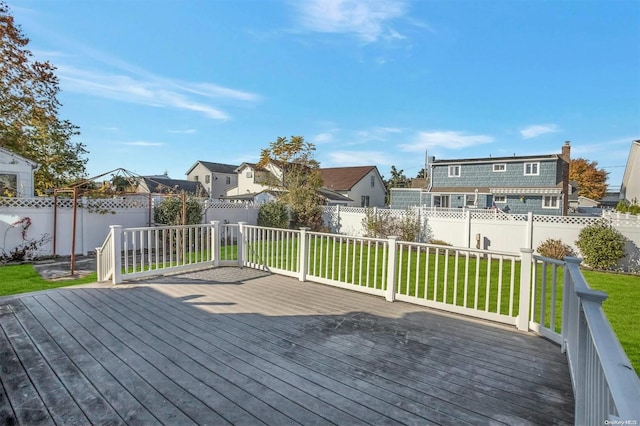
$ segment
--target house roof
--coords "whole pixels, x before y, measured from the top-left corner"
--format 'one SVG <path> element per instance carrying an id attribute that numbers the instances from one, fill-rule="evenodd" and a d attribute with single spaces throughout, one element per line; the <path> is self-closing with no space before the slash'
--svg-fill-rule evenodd
<path id="1" fill-rule="evenodd" d="M 40 164 L 30 159 L 26 158 L 11 151 L 5 148 L 1 147 L 0 146 L 0 151 L 6 154 L 7 155 L 12 157 L 19 161 L 24 162 L 30 165 L 31 165 L 32 169 L 36 169 L 39 168 Z"/>
<path id="2" fill-rule="evenodd" d="M 203 165 L 208 170 L 213 173 L 218 173 L 233 174 L 237 173 L 235 171 L 238 166 L 236 165 L 231 165 L 204 161 L 198 160 L 186 173 L 187 175 L 199 164 Z"/>
<path id="3" fill-rule="evenodd" d="M 326 188 L 321 188 L 317 190 L 317 193 L 325 199 L 329 201 L 336 202 L 350 202 L 355 201 L 350 198 L 333 190 Z"/>
<path id="4" fill-rule="evenodd" d="M 557 154 L 552 154 L 548 155 L 515 156 L 507 157 L 497 157 L 481 158 L 459 159 L 436 160 L 431 163 L 434 165 L 458 164 L 461 163 L 496 163 L 515 162 L 539 160 L 557 160 L 561 158 L 561 155 Z"/>
<path id="5" fill-rule="evenodd" d="M 376 169 L 376 166 L 357 166 L 355 167 L 346 167 L 324 168 L 319 169 L 320 174 L 323 181 L 324 187 L 336 191 L 347 191 L 352 189 L 354 185 L 367 175 L 371 170 Z"/>
<path id="6" fill-rule="evenodd" d="M 199 182 L 193 181 L 172 179 L 162 175 L 163 176 L 143 176 L 141 177 L 148 189 L 152 193 L 156 193 L 177 192 L 184 191 L 187 193 L 197 194 L 199 192 L 204 190 Z"/>

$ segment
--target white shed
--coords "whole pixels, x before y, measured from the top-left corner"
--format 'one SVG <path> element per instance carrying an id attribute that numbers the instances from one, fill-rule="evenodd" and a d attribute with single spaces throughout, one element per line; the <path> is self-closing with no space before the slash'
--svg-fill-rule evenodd
<path id="1" fill-rule="evenodd" d="M 6 196 L 26 198 L 30 198 L 34 197 L 34 172 L 38 169 L 39 164 L 14 153 L 4 148 L 0 147 L 0 196 Z"/>

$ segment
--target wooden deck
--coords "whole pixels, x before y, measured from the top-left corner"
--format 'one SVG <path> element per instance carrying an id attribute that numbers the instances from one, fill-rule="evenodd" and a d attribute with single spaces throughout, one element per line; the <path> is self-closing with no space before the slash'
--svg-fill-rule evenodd
<path id="1" fill-rule="evenodd" d="M 213 425 L 362 424 L 573 424 L 573 398 L 565 357 L 555 345 L 539 337 L 504 327 L 439 313 L 400 302 L 389 303 L 380 298 L 248 269 L 222 268 L 142 281 L 116 287 L 95 285 L 0 298 L 0 424 L 110 424 L 209 424 Z"/>

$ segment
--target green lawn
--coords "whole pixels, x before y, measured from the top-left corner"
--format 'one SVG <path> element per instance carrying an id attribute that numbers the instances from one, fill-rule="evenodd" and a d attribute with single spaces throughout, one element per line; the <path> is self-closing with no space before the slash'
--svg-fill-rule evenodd
<path id="1" fill-rule="evenodd" d="M 97 278 L 97 274 L 93 273 L 79 279 L 68 280 L 50 281 L 43 279 L 35 270 L 32 264 L 22 264 L 18 265 L 8 265 L 0 266 L 0 296 L 36 291 L 81 284 L 96 282 Z"/>

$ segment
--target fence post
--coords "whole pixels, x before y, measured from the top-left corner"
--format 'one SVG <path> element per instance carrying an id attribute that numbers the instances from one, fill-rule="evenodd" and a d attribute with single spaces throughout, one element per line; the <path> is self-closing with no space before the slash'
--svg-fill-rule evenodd
<path id="1" fill-rule="evenodd" d="M 396 257 L 397 242 L 398 236 L 389 236 L 388 239 L 389 251 L 388 249 L 387 270 L 387 279 L 386 296 L 386 300 L 392 302 L 395 300 L 395 292 L 396 282 L 395 282 L 397 267 L 397 255 Z"/>
<path id="2" fill-rule="evenodd" d="M 309 237 L 307 233 L 311 228 L 305 227 L 300 227 L 300 234 L 298 243 L 299 245 L 298 255 L 299 257 L 299 281 L 303 282 L 306 281 L 306 275 L 308 271 L 308 263 L 309 241 Z"/>
<path id="3" fill-rule="evenodd" d="M 525 242 L 524 247 L 531 249 L 534 247 L 532 247 L 533 241 L 533 212 L 528 212 L 527 217 L 527 221 L 525 229 L 526 234 L 525 235 Z"/>
<path id="4" fill-rule="evenodd" d="M 112 249 L 113 268 L 112 283 L 114 284 L 118 284 L 122 282 L 122 225 L 111 225 Z"/>
<path id="5" fill-rule="evenodd" d="M 464 231 L 465 235 L 466 246 L 467 248 L 471 248 L 471 213 L 468 209 L 464 211 L 465 221 Z"/>
<path id="6" fill-rule="evenodd" d="M 220 263 L 220 246 L 219 221 L 211 221 L 210 224 L 212 225 L 211 242 L 211 258 L 212 256 L 213 267 L 219 267 Z"/>
<path id="7" fill-rule="evenodd" d="M 522 331 L 529 331 L 529 323 L 531 296 L 531 278 L 533 254 L 533 250 L 529 248 L 521 248 L 521 264 L 520 283 L 519 306 L 519 311 L 517 319 L 517 328 Z"/>
<path id="8" fill-rule="evenodd" d="M 245 231 L 246 233 L 245 225 L 247 225 L 247 222 L 238 222 L 239 234 L 237 240 L 237 248 L 238 266 L 242 268 L 244 265 L 246 257 L 246 250 L 244 242 L 245 242 Z"/>

